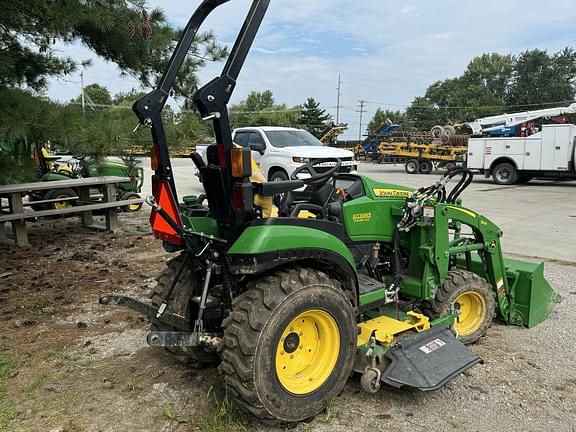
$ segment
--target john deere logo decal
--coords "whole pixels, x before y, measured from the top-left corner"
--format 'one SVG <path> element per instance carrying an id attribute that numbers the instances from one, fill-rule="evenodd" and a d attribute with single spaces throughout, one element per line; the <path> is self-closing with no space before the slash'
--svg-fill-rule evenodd
<path id="1" fill-rule="evenodd" d="M 353 214 L 352 218 L 354 222 L 367 222 L 371 220 L 372 214 L 373 213 L 356 213 L 358 214 Z"/>
<path id="2" fill-rule="evenodd" d="M 410 196 L 411 196 L 412 192 L 403 190 L 389 189 L 382 189 L 378 188 L 380 189 L 373 189 L 373 192 L 376 197 L 383 197 L 402 198 L 406 198 Z"/>

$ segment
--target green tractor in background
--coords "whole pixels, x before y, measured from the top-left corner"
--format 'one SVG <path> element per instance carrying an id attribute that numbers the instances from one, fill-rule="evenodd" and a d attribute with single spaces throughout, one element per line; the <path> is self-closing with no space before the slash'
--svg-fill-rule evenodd
<path id="1" fill-rule="evenodd" d="M 201 115 L 213 121 L 217 144 L 208 147 L 206 161 L 195 154 L 191 156 L 202 176 L 208 207 L 189 199 L 179 204 L 160 114 L 199 26 L 214 9 L 228 0 L 204 0 L 190 19 L 158 88 L 133 104 L 140 123 L 152 129 L 153 196 L 147 202 L 153 207 L 150 220 L 154 236 L 163 240 L 166 250 L 177 253 L 160 275 L 149 303 L 119 294 L 109 294 L 99 298 L 102 304 L 130 307 L 151 319 L 148 344 L 186 354 L 201 363 L 217 363 L 228 391 L 238 408 L 264 421 L 286 423 L 308 419 L 323 410 L 341 391 L 353 370 L 361 374 L 362 389 L 375 393 L 383 383 L 396 388 L 411 387 L 426 391 L 435 390 L 482 360 L 465 345 L 483 336 L 495 317 L 504 323 L 532 327 L 545 319 L 560 298 L 543 277 L 543 265 L 504 259 L 501 246 L 502 231 L 487 218 L 461 205 L 460 196 L 473 179 L 469 170 L 455 169 L 433 185 L 415 190 L 397 185 L 377 182 L 362 175 L 338 174 L 339 159 L 308 160 L 286 181 L 258 183 L 252 178 L 251 149 L 233 146 L 227 108 L 239 74 L 270 0 L 254 0 L 222 74 L 195 92 L 193 100 Z M 287 193 L 278 217 L 266 218 L 254 201 Z M 452 179 L 460 179 L 450 191 L 446 186 Z M 299 218 L 302 211 L 316 217 Z"/>
<path id="2" fill-rule="evenodd" d="M 130 181 L 118 185 L 117 200 L 124 200 L 139 199 L 144 179 L 144 173 L 142 168 L 137 166 L 138 162 L 132 158 L 107 157 L 100 160 L 94 160 L 83 157 L 70 159 L 64 162 L 60 156 L 52 156 L 43 146 L 36 146 L 34 153 L 34 161 L 40 173 L 40 181 L 53 181 L 102 176 L 110 176 L 129 177 Z M 57 199 L 64 200 L 50 204 L 50 208 L 65 208 L 74 205 L 74 199 L 78 197 L 78 193 L 73 188 L 68 189 L 58 189 L 36 192 L 30 195 L 30 201 L 39 201 Z M 135 212 L 141 208 L 142 203 L 126 206 L 125 211 Z M 96 200 L 100 199 L 102 195 L 98 189 L 92 189 L 91 194 L 91 199 Z M 43 205 L 31 205 L 36 210 L 43 210 L 47 208 Z"/>

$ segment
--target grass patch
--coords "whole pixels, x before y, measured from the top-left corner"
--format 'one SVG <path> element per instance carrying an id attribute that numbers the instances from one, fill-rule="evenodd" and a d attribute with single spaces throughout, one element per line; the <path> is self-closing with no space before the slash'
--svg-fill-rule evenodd
<path id="1" fill-rule="evenodd" d="M 20 356 L 16 356 L 3 354 L 0 354 L 0 386 L 5 379 L 10 377 L 15 371 L 23 365 L 25 361 L 24 357 Z"/>
<path id="2" fill-rule="evenodd" d="M 566 391 L 571 390 L 571 389 L 576 387 L 576 377 L 571 377 L 573 378 L 567 378 L 565 382 L 561 384 L 556 386 L 556 389 L 560 391 Z"/>
<path id="3" fill-rule="evenodd" d="M 184 424 L 189 422 L 189 419 L 183 416 L 181 416 L 175 413 L 170 405 L 166 405 L 163 409 L 163 414 L 166 419 L 172 421 L 176 422 L 180 424 Z"/>
<path id="4" fill-rule="evenodd" d="M 16 411 L 12 402 L 8 397 L 5 390 L 6 382 L 25 362 L 25 357 L 2 354 L 0 354 L 0 430 L 4 430 L 10 421 L 16 417 Z"/>
<path id="5" fill-rule="evenodd" d="M 57 312 L 57 305 L 53 302 L 48 300 L 38 299 L 33 299 L 25 298 L 20 301 L 19 306 L 21 309 L 25 309 L 32 312 L 36 313 L 41 314 L 51 315 Z"/>
<path id="6" fill-rule="evenodd" d="M 11 402 L 7 397 L 4 391 L 0 389 L 0 431 L 6 430 L 8 423 L 16 417 L 16 412 L 15 408 Z"/>
<path id="7" fill-rule="evenodd" d="M 225 432 L 231 430 L 247 430 L 241 422 L 241 418 L 237 409 L 233 404 L 227 393 L 226 392 L 220 401 L 211 386 L 208 392 L 207 397 L 214 400 L 215 406 L 214 412 L 199 425 L 199 430 L 202 432 Z"/>
<path id="8" fill-rule="evenodd" d="M 64 363 L 73 362 L 80 360 L 80 355 L 77 353 L 64 351 L 58 349 L 52 348 L 43 352 L 42 355 L 43 360 L 48 361 L 56 361 L 60 363 Z"/>
<path id="9" fill-rule="evenodd" d="M 105 377 L 102 384 L 101 388 L 107 390 L 113 390 L 117 386 L 119 382 L 119 378 L 118 377 L 114 372 L 109 372 Z"/>
<path id="10" fill-rule="evenodd" d="M 138 383 L 135 376 L 131 376 L 127 379 L 126 383 L 123 388 L 123 391 L 128 393 L 135 392 L 139 392 L 143 389 L 142 388 Z"/>

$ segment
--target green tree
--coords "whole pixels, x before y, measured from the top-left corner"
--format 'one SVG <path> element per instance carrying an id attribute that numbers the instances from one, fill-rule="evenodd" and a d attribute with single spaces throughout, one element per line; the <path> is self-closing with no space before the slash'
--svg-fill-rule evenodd
<path id="1" fill-rule="evenodd" d="M 517 57 L 495 53 L 487 54 L 474 58 L 460 77 L 438 81 L 429 86 L 424 96 L 416 98 L 407 109 L 408 116 L 416 128 L 426 130 L 436 124 L 457 123 L 506 112 L 517 112 L 525 110 L 533 110 L 574 100 L 575 94 L 576 72 L 576 52 L 570 48 L 565 49 L 551 55 L 544 51 L 538 50 L 526 51 Z"/>
<path id="2" fill-rule="evenodd" d="M 87 105 L 89 105 L 90 101 L 97 107 L 100 106 L 112 105 L 112 97 L 109 91 L 106 87 L 96 83 L 94 83 L 89 85 L 84 88 L 84 93 Z M 77 104 L 82 102 L 82 95 L 80 95 L 71 101 Z"/>
<path id="3" fill-rule="evenodd" d="M 258 92 L 254 91 L 249 94 L 246 99 L 230 107 L 230 113 L 231 123 L 233 128 L 252 126 L 280 126 L 293 127 L 298 124 L 298 117 L 301 107 L 288 108 L 285 104 L 276 104 L 274 99 L 273 94 L 269 89 L 263 92 Z"/>
<path id="4" fill-rule="evenodd" d="M 379 107 L 370 121 L 367 128 L 368 132 L 368 135 L 373 135 L 383 125 L 387 123 L 397 124 L 401 125 L 404 130 L 411 130 L 411 123 L 408 117 L 405 112 L 400 111 L 384 110 Z"/>
<path id="5" fill-rule="evenodd" d="M 41 90 L 45 88 L 48 76 L 70 74 L 76 66 L 74 59 L 60 56 L 56 43 L 67 43 L 80 42 L 105 59 L 117 64 L 122 72 L 137 77 L 145 87 L 151 87 L 164 70 L 181 31 L 169 25 L 163 13 L 158 8 L 150 11 L 144 8 L 144 0 L 72 0 L 55 2 L 51 0 L 16 0 L 2 3 L 0 22 L 0 87 L 16 87 L 25 86 L 34 90 Z M 195 71 L 206 63 L 204 58 L 219 60 L 226 56 L 226 49 L 216 43 L 214 36 L 210 31 L 198 36 L 180 73 L 175 88 L 177 94 L 190 88 L 196 81 Z"/>
<path id="6" fill-rule="evenodd" d="M 525 110 L 532 110 L 546 107 L 550 107 L 550 103 L 558 103 L 562 101 L 574 101 L 575 91 L 574 85 L 576 81 L 576 52 L 571 48 L 566 48 L 561 51 L 551 55 L 541 50 L 524 51 L 517 59 L 514 77 L 509 91 L 508 104 L 516 106 L 518 111 Z"/>
<path id="7" fill-rule="evenodd" d="M 177 117 L 176 138 L 176 146 L 185 148 L 210 138 L 213 136 L 213 130 L 210 123 L 202 120 L 199 114 L 193 111 L 181 112 Z"/>
<path id="8" fill-rule="evenodd" d="M 462 77 L 462 84 L 469 85 L 480 86 L 484 88 L 495 97 L 504 100 L 512 80 L 516 64 L 516 58 L 512 55 L 503 55 L 496 53 L 490 53 L 474 58 L 469 64 Z"/>
<path id="9" fill-rule="evenodd" d="M 144 92 L 137 90 L 133 88 L 129 91 L 125 92 L 120 92 L 114 95 L 111 102 L 115 105 L 124 106 L 131 108 L 132 104 L 137 100 L 144 96 L 145 94 Z"/>
<path id="10" fill-rule="evenodd" d="M 51 120 L 51 114 L 59 110 L 60 106 L 44 98 L 35 97 L 27 91 L 16 89 L 0 89 L 0 151 L 2 155 L 0 163 L 0 183 L 15 182 L 33 180 L 35 172 L 32 162 L 32 158 L 34 146 L 44 144 L 55 130 L 55 125 Z"/>
<path id="11" fill-rule="evenodd" d="M 298 122 L 301 127 L 309 132 L 316 137 L 320 138 L 322 133 L 326 128 L 331 117 L 331 115 L 327 113 L 325 109 L 320 108 L 320 103 L 313 98 L 308 98 L 306 102 L 303 106 L 299 114 Z"/>
<path id="12" fill-rule="evenodd" d="M 423 97 L 416 97 L 406 111 L 406 113 L 411 123 L 416 130 L 425 131 L 430 130 L 434 125 L 441 124 L 446 124 L 445 115 L 441 113 L 437 106 L 429 98 Z"/>

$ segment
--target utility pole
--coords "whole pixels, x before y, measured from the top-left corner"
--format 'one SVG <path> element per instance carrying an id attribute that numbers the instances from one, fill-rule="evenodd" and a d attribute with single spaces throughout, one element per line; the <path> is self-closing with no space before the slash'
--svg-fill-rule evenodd
<path id="1" fill-rule="evenodd" d="M 81 102 L 83 115 L 85 118 L 85 101 L 84 82 L 84 63 L 82 63 L 81 66 L 81 70 L 80 74 L 81 80 Z"/>
<path id="2" fill-rule="evenodd" d="M 81 101 L 83 116 L 85 116 L 86 97 L 85 92 L 84 81 L 84 77 L 85 67 L 91 65 L 91 60 L 85 60 L 80 63 L 81 69 L 80 73 L 81 83 Z"/>
<path id="3" fill-rule="evenodd" d="M 336 116 L 336 124 L 339 124 L 340 105 L 341 89 L 342 80 L 341 82 L 341 76 L 339 73 L 338 78 L 338 85 L 337 90 L 338 92 L 337 97 Z"/>
<path id="4" fill-rule="evenodd" d="M 365 106 L 367 102 L 366 100 L 359 100 L 359 108 L 356 112 L 360 112 L 359 125 L 359 141 L 362 141 L 362 127 L 363 115 L 366 111 Z"/>

